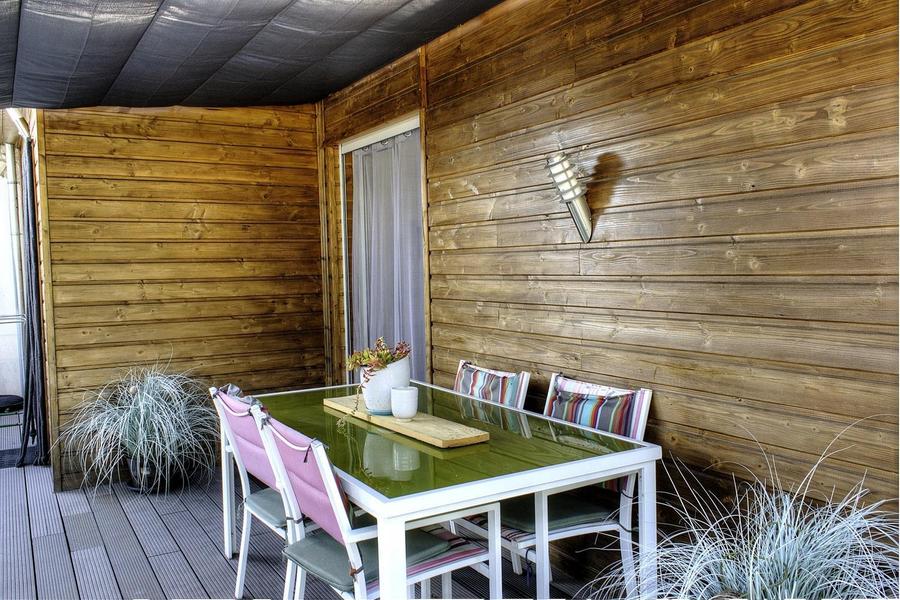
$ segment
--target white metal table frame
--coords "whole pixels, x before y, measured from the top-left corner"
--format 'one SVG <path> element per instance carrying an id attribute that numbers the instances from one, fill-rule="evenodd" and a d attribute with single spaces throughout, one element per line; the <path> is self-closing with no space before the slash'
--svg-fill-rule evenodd
<path id="1" fill-rule="evenodd" d="M 661 447 L 604 432 L 603 435 L 631 442 L 636 448 L 441 488 L 394 498 L 389 498 L 340 469 L 336 470 L 349 499 L 377 519 L 380 591 L 382 598 L 396 599 L 407 598 L 405 531 L 411 523 L 439 515 L 533 493 L 535 502 L 536 570 L 537 599 L 549 599 L 550 575 L 547 498 L 552 494 L 601 482 L 634 473 L 638 474 L 638 570 L 641 598 L 656 599 L 657 580 L 656 462 L 661 459 Z M 224 553 L 229 559 L 236 551 L 234 478 L 228 443 L 223 439 L 221 447 L 224 532 Z M 527 416 L 596 433 L 596 430 L 527 411 Z M 281 395 L 328 390 L 347 386 L 339 385 L 259 395 L 260 399 Z M 418 385 L 485 402 L 442 387 L 416 381 Z M 507 410 L 526 412 L 503 406 Z"/>

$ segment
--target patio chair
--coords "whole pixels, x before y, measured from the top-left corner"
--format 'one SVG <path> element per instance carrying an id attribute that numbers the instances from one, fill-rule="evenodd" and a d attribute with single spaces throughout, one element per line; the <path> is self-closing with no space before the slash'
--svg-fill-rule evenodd
<path id="1" fill-rule="evenodd" d="M 235 591 L 235 598 L 242 598 L 247 565 L 252 517 L 256 518 L 285 540 L 287 536 L 287 524 L 281 495 L 277 490 L 276 479 L 271 467 L 256 424 L 250 410 L 250 403 L 220 389 L 210 388 L 210 393 L 219 416 L 223 439 L 228 445 L 238 470 L 241 486 L 243 506 L 243 519 Z M 248 473 L 268 487 L 253 493 L 250 483 Z M 224 464 L 223 469 L 233 467 Z"/>
<path id="2" fill-rule="evenodd" d="M 307 437 L 269 416 L 257 405 L 250 409 L 256 420 L 283 498 L 288 521 L 288 544 L 283 552 L 289 563 L 296 566 L 296 574 L 289 574 L 285 581 L 284 596 L 298 598 L 304 594 L 306 573 L 311 572 L 345 598 L 363 599 L 379 597 L 377 525 L 355 526 L 351 522 L 353 513 L 322 443 Z M 499 551 L 499 503 L 494 503 L 411 523 L 406 535 L 407 561 L 407 585 L 422 583 L 422 597 L 430 596 L 428 585 L 432 577 L 442 576 L 442 597 L 452 598 L 451 571 L 488 561 L 492 595 L 501 594 Z M 487 549 L 459 538 L 437 525 L 439 521 L 480 513 L 487 513 L 488 529 L 495 533 Z M 312 532 L 294 525 L 303 517 L 315 522 L 320 528 Z"/>
<path id="3" fill-rule="evenodd" d="M 490 369 L 478 366 L 469 361 L 460 360 L 453 388 L 456 392 L 501 405 L 523 409 L 530 380 L 530 373 L 526 371 L 517 373 Z M 462 413 L 466 417 L 501 426 L 509 419 L 506 429 L 522 432 L 524 428 L 513 415 L 505 415 L 497 410 L 489 414 L 485 407 L 474 402 L 461 404 Z M 521 573 L 521 566 L 518 554 L 510 553 L 510 559 L 516 573 Z M 456 533 L 456 522 L 446 524 L 452 533 Z"/>
<path id="4" fill-rule="evenodd" d="M 584 490 L 558 493 L 548 496 L 549 540 L 558 540 L 581 535 L 613 532 L 617 533 L 626 575 L 626 586 L 630 596 L 636 589 L 632 534 L 632 502 L 637 476 L 633 474 L 626 477 L 600 483 L 590 489 L 590 497 L 585 497 Z M 551 377 L 544 410 L 544 415 L 641 441 L 645 433 L 652 393 L 649 389 L 629 390 L 568 379 L 559 372 Z M 501 501 L 502 517 L 501 536 L 503 547 L 512 554 L 535 563 L 534 501 L 532 495 Z M 485 524 L 478 518 L 469 518 L 455 524 L 475 533 L 486 536 Z M 520 561 L 513 559 L 512 564 L 515 572 L 521 574 Z"/>
<path id="5" fill-rule="evenodd" d="M 525 371 L 517 373 L 487 369 L 476 365 L 468 361 L 460 360 L 457 373 L 453 388 L 457 392 L 495 403 L 522 409 L 524 405 L 530 378 L 530 374 Z"/>

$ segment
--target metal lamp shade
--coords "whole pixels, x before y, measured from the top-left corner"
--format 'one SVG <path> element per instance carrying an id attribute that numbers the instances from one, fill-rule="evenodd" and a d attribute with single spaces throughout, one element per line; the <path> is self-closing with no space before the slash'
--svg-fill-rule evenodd
<path id="1" fill-rule="evenodd" d="M 560 200 L 567 206 L 583 242 L 589 242 L 592 235 L 592 217 L 585 197 L 586 191 L 578 180 L 575 170 L 565 153 L 559 152 L 548 157 L 547 164 L 550 175 L 560 195 Z"/>

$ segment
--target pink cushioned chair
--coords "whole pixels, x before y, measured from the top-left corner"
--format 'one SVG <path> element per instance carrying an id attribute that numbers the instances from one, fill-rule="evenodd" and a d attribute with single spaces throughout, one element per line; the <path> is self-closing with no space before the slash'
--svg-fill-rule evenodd
<path id="1" fill-rule="evenodd" d="M 251 524 L 251 517 L 255 517 L 283 538 L 287 538 L 287 528 L 283 502 L 276 486 L 276 479 L 267 456 L 255 421 L 250 411 L 250 404 L 241 398 L 230 395 L 222 389 L 211 388 L 210 393 L 219 416 L 222 440 L 237 466 L 242 489 L 243 521 L 235 588 L 235 598 L 242 598 L 247 564 Z M 248 475 L 252 475 L 267 487 L 259 491 L 252 492 Z M 228 511 L 234 498 L 224 498 L 226 492 L 223 485 L 223 509 Z M 225 463 L 222 470 L 234 468 L 230 463 Z M 225 531 L 227 541 L 231 532 Z"/>
<path id="2" fill-rule="evenodd" d="M 328 584 L 343 597 L 358 599 L 379 597 L 377 526 L 352 527 L 349 501 L 344 494 L 322 443 L 311 439 L 270 417 L 257 405 L 250 409 L 255 417 L 283 499 L 288 521 L 288 544 L 283 554 L 297 571 L 286 576 L 284 597 L 301 597 L 305 589 L 305 576 L 309 571 Z M 451 598 L 450 572 L 487 561 L 489 565 L 491 597 L 501 597 L 499 545 L 490 542 L 487 549 L 454 536 L 435 524 L 441 521 L 476 513 L 487 513 L 488 528 L 496 534 L 492 539 L 499 540 L 499 503 L 483 506 L 411 523 L 406 537 L 408 586 L 421 582 L 424 596 L 431 577 L 442 576 L 443 597 Z M 302 516 L 316 523 L 321 528 L 313 532 L 294 525 Z"/>

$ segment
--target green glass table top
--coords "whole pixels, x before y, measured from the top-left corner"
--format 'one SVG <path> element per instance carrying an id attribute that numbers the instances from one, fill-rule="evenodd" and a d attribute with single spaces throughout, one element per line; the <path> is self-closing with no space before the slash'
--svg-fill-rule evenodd
<path id="1" fill-rule="evenodd" d="M 256 396 L 273 417 L 308 436 L 323 442 L 334 465 L 389 498 L 407 495 L 637 448 L 640 444 L 546 419 L 538 415 L 472 399 L 443 389 L 413 383 L 419 390 L 419 411 L 490 432 L 490 441 L 459 448 L 441 449 L 352 417 L 347 418 L 345 426 L 338 428 L 338 421 L 344 415 L 322 405 L 325 398 L 347 396 L 356 392 L 355 385 Z"/>

